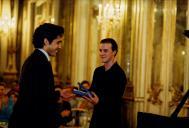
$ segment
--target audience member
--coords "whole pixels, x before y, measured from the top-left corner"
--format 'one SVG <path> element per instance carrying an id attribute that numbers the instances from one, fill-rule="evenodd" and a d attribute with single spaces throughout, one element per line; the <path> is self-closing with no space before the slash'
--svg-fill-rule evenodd
<path id="1" fill-rule="evenodd" d="M 63 88 L 61 87 L 63 86 L 55 86 L 55 91 L 58 95 L 59 97 L 57 99 L 57 106 L 56 111 L 57 109 L 57 114 L 56 119 L 57 117 L 56 121 L 57 119 L 57 127 L 62 127 L 67 126 L 67 122 L 68 123 L 72 120 L 72 116 L 71 105 L 69 102 L 70 101 L 65 101 L 64 99 L 60 94 Z"/>

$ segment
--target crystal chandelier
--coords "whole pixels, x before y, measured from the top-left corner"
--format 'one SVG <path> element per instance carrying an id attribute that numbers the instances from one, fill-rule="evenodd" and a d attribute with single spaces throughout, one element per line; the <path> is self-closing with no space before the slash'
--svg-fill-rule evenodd
<path id="1" fill-rule="evenodd" d="M 120 14 L 121 16 L 120 11 L 120 4 L 118 3 L 108 3 L 106 4 L 99 4 L 98 7 L 98 13 L 97 20 L 99 24 L 105 23 L 109 22 L 108 23 L 116 24 L 119 23 L 120 19 Z"/>
<path id="2" fill-rule="evenodd" d="M 0 32 L 7 33 L 8 33 L 9 29 L 13 28 L 15 25 L 15 18 L 10 18 L 7 16 L 3 16 L 1 17 L 0 18 Z"/>

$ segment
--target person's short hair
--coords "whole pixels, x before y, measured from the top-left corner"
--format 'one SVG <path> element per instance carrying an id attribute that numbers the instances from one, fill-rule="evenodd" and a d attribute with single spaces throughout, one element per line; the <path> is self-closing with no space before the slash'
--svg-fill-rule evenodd
<path id="1" fill-rule="evenodd" d="M 83 80 L 81 83 L 81 85 L 86 84 L 90 85 L 90 82 L 86 80 Z"/>
<path id="2" fill-rule="evenodd" d="M 118 51 L 118 46 L 115 40 L 111 38 L 104 38 L 106 39 L 102 39 L 100 42 L 101 44 L 110 43 L 112 46 L 112 51 L 116 51 L 115 57 Z"/>
<path id="3" fill-rule="evenodd" d="M 47 40 L 51 43 L 55 38 L 56 40 L 57 36 L 62 36 L 64 33 L 64 28 L 61 26 L 49 23 L 45 23 L 36 28 L 33 35 L 33 39 L 32 42 L 35 48 L 42 48 L 44 45 L 44 39 L 47 38 Z"/>

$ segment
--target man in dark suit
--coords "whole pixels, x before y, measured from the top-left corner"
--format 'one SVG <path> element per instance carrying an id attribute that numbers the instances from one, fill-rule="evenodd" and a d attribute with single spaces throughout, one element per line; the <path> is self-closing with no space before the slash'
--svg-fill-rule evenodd
<path id="1" fill-rule="evenodd" d="M 9 124 L 8 128 L 56 128 L 56 119 L 55 121 L 56 114 L 55 110 L 56 104 L 56 94 L 54 88 L 54 82 L 52 68 L 50 63 L 49 56 L 55 56 L 57 52 L 61 49 L 61 45 L 63 38 L 64 28 L 60 26 L 48 23 L 45 23 L 37 27 L 33 35 L 33 40 L 32 42 L 35 48 L 33 52 L 26 60 L 23 65 L 20 77 L 19 88 L 19 96 L 17 101 L 14 107 L 13 112 L 9 120 Z"/>

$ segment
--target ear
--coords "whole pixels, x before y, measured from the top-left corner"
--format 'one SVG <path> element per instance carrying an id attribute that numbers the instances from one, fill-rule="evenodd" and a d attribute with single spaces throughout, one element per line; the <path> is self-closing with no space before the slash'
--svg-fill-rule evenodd
<path id="1" fill-rule="evenodd" d="M 49 44 L 49 42 L 47 38 L 44 38 L 44 46 L 48 46 Z"/>
<path id="2" fill-rule="evenodd" d="M 113 55 L 116 56 L 117 51 L 115 51 L 117 50 L 113 51 Z"/>

